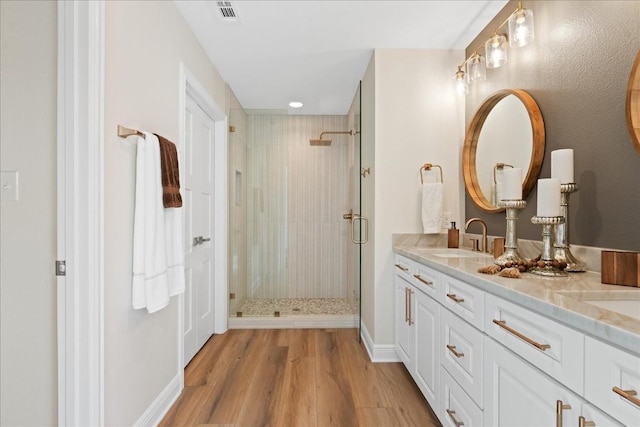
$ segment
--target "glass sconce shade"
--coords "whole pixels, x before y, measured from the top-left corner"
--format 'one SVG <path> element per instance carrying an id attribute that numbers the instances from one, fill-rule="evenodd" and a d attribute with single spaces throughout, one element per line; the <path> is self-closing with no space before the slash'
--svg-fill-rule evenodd
<path id="1" fill-rule="evenodd" d="M 470 81 L 477 81 L 486 79 L 486 71 L 485 60 L 483 56 L 476 54 L 470 57 L 466 64 L 467 68 L 467 76 Z"/>
<path id="2" fill-rule="evenodd" d="M 526 45 L 534 39 L 533 11 L 523 8 L 519 9 L 511 15 L 508 21 L 509 33 L 509 45 L 512 47 L 521 47 Z"/>
<path id="3" fill-rule="evenodd" d="M 469 88 L 468 82 L 464 71 L 459 67 L 455 75 L 455 85 L 456 93 L 461 96 L 468 94 Z"/>
<path id="4" fill-rule="evenodd" d="M 486 65 L 487 68 L 497 68 L 503 65 L 507 62 L 507 40 L 505 36 L 501 34 L 495 34 L 485 43 Z"/>

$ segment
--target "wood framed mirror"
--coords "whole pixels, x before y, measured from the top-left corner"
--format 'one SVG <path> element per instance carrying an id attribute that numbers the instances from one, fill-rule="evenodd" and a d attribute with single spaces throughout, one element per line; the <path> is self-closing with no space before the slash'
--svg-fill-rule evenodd
<path id="1" fill-rule="evenodd" d="M 496 205 L 499 198 L 500 170 L 506 167 L 520 167 L 523 172 L 523 200 L 527 197 L 537 180 L 544 156 L 545 140 L 544 120 L 536 101 L 527 92 L 517 89 L 506 89 L 497 92 L 486 99 L 475 113 L 467 131 L 463 151 L 463 172 L 466 190 L 474 203 L 482 210 L 488 212 L 500 212 L 504 210 Z"/>
<path id="2" fill-rule="evenodd" d="M 626 108 L 626 120 L 632 143 L 639 155 L 640 153 L 640 52 L 638 52 L 631 71 L 627 89 Z"/>

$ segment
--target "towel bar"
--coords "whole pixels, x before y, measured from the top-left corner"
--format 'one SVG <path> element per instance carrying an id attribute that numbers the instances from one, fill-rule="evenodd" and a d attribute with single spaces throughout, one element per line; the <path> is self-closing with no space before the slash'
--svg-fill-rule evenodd
<path id="1" fill-rule="evenodd" d="M 441 181 L 439 182 L 443 183 L 443 171 L 441 166 L 439 165 L 432 164 L 428 163 L 425 163 L 420 169 L 419 171 L 420 175 L 421 183 L 424 183 L 423 178 L 422 171 L 424 170 L 428 171 L 435 167 L 440 169 L 440 177 Z"/>
<path id="2" fill-rule="evenodd" d="M 117 128 L 117 132 L 118 136 L 122 138 L 126 138 L 129 136 L 135 135 L 142 136 L 144 139 L 145 134 L 135 129 L 128 128 L 118 124 Z"/>

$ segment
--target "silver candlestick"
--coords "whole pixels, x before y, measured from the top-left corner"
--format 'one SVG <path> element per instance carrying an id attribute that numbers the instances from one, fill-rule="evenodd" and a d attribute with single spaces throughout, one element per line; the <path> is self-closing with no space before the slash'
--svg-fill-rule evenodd
<path id="1" fill-rule="evenodd" d="M 578 190 L 578 185 L 574 183 L 569 183 L 567 184 L 561 184 L 561 214 L 565 219 L 564 223 L 558 225 L 556 229 L 556 242 L 554 246 L 555 251 L 554 258 L 558 261 L 567 263 L 566 271 L 571 272 L 582 272 L 586 271 L 586 267 L 584 263 L 578 261 L 570 251 L 569 234 L 569 198 L 570 194 Z"/>
<path id="2" fill-rule="evenodd" d="M 560 277 L 567 276 L 566 272 L 559 269 L 553 265 L 555 260 L 553 255 L 554 239 L 554 226 L 564 223 L 565 219 L 563 216 L 548 217 L 533 216 L 530 221 L 534 224 L 542 225 L 543 249 L 540 262 L 544 264 L 543 266 L 538 265 L 529 270 L 530 273 L 543 276 L 552 277 Z"/>
<path id="3" fill-rule="evenodd" d="M 506 209 L 506 227 L 505 252 L 497 258 L 495 259 L 494 263 L 503 267 L 508 263 L 515 264 L 526 261 L 524 257 L 518 253 L 517 246 L 517 235 L 516 230 L 517 210 L 525 208 L 527 204 L 525 200 L 499 200 L 498 206 Z"/>

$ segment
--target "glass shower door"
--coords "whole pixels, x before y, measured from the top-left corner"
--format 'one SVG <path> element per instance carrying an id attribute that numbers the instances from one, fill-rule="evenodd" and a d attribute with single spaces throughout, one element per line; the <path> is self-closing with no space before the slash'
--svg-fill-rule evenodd
<path id="1" fill-rule="evenodd" d="M 349 154 L 350 158 L 350 211 L 343 216 L 350 221 L 348 236 L 348 258 L 349 288 L 352 292 L 354 308 L 358 319 L 358 331 L 360 337 L 361 327 L 361 271 L 362 247 L 368 240 L 368 219 L 362 215 L 361 205 L 362 180 L 366 175 L 362 168 L 361 143 L 361 82 L 356 92 L 349 115 L 349 128 L 355 130 L 352 147 Z"/>

